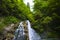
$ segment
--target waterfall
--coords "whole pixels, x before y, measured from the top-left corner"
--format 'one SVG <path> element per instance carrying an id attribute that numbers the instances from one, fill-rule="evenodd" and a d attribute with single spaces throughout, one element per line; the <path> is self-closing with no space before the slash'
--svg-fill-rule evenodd
<path id="1" fill-rule="evenodd" d="M 24 34 L 25 36 L 24 27 L 23 22 L 24 24 L 23 20 L 22 23 L 21 21 L 18 27 L 15 32 L 15 36 L 14 36 L 13 40 L 26 40 Z M 37 32 L 33 29 L 31 27 L 29 20 L 28 20 L 26 21 L 25 21 L 27 25 L 28 30 L 28 34 L 27 34 L 29 37 L 28 36 L 29 40 L 41 40 L 41 37 L 37 34 L 39 33 L 35 33 Z"/>

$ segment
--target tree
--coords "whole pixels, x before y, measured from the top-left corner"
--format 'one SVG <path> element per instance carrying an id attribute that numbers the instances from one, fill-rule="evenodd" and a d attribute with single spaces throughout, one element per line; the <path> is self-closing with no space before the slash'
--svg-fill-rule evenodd
<path id="1" fill-rule="evenodd" d="M 60 20 L 60 12 L 59 11 L 60 11 L 60 8 L 59 7 L 60 7 L 60 0 L 36 0 L 34 1 L 35 4 L 34 4 L 34 11 L 36 15 L 35 16 L 36 16 L 35 18 L 36 18 L 37 22 L 39 22 L 39 24 L 43 27 L 43 29 L 45 29 L 46 31 L 49 30 L 49 31 L 52 30 L 54 33 L 59 36 L 60 26 L 59 23 L 60 23 L 59 19 Z M 40 16 L 36 16 L 37 14 Z M 46 28 L 49 28 L 46 30 Z M 41 14 L 43 15 L 41 16 Z M 38 20 L 40 20 L 38 21 Z M 39 14 L 38 14 L 39 13 Z M 41 16 L 41 17 L 40 17 Z M 39 27 L 38 27 L 39 28 Z M 50 29 L 50 30 L 49 30 Z"/>
<path id="2" fill-rule="evenodd" d="M 30 20 L 32 22 L 34 21 L 34 18 L 32 12 L 30 11 L 30 8 L 29 8 L 24 4 L 23 0 L 0 0 L 0 17 L 1 19 L 0 20 L 3 20 L 3 21 L 1 21 L 1 23 L 0 24 L 1 26 L 0 27 L 1 30 L 5 26 L 12 23 L 16 23 L 24 20 Z M 1 24 L 1 23 L 3 23 Z M 2 24 L 3 24 L 3 25 Z M 3 26 L 3 27 L 2 27 Z"/>

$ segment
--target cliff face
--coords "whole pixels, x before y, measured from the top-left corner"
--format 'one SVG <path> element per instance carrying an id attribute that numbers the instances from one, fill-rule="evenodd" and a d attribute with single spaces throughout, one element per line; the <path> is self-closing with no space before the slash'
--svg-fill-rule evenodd
<path id="1" fill-rule="evenodd" d="M 0 35 L 0 40 L 12 40 L 14 36 L 15 29 L 18 27 L 18 23 L 14 24 L 11 24 L 6 27 L 4 27 L 4 29 L 2 33 L 2 35 Z"/>

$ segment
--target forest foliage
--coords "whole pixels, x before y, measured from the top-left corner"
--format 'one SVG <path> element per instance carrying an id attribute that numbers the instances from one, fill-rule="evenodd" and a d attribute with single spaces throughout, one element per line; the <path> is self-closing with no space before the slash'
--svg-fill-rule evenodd
<path id="1" fill-rule="evenodd" d="M 45 31 L 47 32 L 48 37 L 59 37 L 56 35 L 60 35 L 60 0 L 35 0 L 34 3 L 35 3 L 34 6 L 35 18 L 35 19 L 38 23 L 39 21 L 37 29 L 40 31 L 43 30 L 42 32 Z M 39 25 L 40 25 L 40 26 L 39 27 Z M 42 28 L 41 29 L 41 27 L 42 27 Z"/>
<path id="2" fill-rule="evenodd" d="M 60 23 L 59 25 L 60 21 L 60 11 L 59 13 L 60 9 L 60 0 L 34 0 L 34 5 L 33 10 L 34 8 L 33 12 L 31 12 L 29 7 L 24 4 L 23 0 L 0 0 L 0 31 L 1 31 L 4 29 L 2 28 L 9 24 L 14 23 L 15 23 L 25 20 L 30 20 L 32 27 L 33 28 L 40 34 L 44 32 L 47 32 L 48 37 L 59 37 L 60 35 Z"/>
<path id="3" fill-rule="evenodd" d="M 14 23 L 16 23 L 24 20 L 28 20 L 28 19 L 33 22 L 34 20 L 34 18 L 32 12 L 31 12 L 29 7 L 24 4 L 23 0 L 0 0 L 0 29 L 3 30 L 3 26 L 4 27 L 9 24 Z"/>

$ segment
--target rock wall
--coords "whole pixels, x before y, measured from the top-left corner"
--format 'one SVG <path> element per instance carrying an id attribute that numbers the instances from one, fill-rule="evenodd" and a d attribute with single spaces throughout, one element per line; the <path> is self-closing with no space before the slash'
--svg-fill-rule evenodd
<path id="1" fill-rule="evenodd" d="M 12 24 L 14 23 L 7 25 L 9 26 L 4 27 L 4 29 L 2 35 L 0 35 L 0 40 L 12 40 L 14 36 L 14 33 L 19 24 L 20 23 Z"/>

